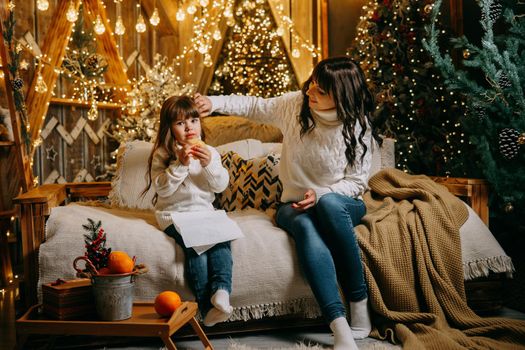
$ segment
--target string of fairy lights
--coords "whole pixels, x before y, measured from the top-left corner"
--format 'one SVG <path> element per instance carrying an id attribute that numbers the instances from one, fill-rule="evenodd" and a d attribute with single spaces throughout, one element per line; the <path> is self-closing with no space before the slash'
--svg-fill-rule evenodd
<path id="1" fill-rule="evenodd" d="M 211 51 L 215 43 L 222 39 L 220 24 L 224 23 L 231 27 L 237 24 L 234 17 L 241 7 L 251 7 L 270 0 L 177 0 L 176 20 L 180 22 L 191 20 L 193 25 L 192 36 L 189 42 L 173 60 L 173 67 L 180 67 L 186 64 L 191 66 L 198 55 L 204 67 L 211 67 L 214 63 L 211 56 Z M 87 114 L 88 119 L 93 120 L 98 117 L 97 103 L 122 103 L 123 109 L 130 105 L 141 105 L 136 101 L 114 101 L 115 96 L 124 96 L 128 99 L 134 99 L 136 94 L 129 93 L 140 79 L 134 79 L 125 85 L 109 84 L 100 79 L 95 79 L 86 76 L 77 70 L 63 67 L 52 67 L 56 74 L 72 79 L 74 88 L 71 98 L 88 103 L 90 108 Z M 274 4 L 274 14 L 280 25 L 269 34 L 283 36 L 286 32 L 290 35 L 292 46 L 291 56 L 295 58 L 301 57 L 301 48 L 305 50 L 313 57 L 319 57 L 320 49 L 304 38 L 297 30 L 293 21 L 286 13 L 285 0 L 271 0 Z M 122 5 L 127 2 L 136 4 L 139 9 L 136 19 L 135 31 L 140 34 L 147 31 L 148 25 L 142 13 L 140 0 L 113 0 L 115 4 L 115 20 L 113 24 L 108 18 L 106 24 L 100 14 L 95 15 L 92 25 L 93 30 L 98 37 L 107 31 L 112 35 L 123 36 L 127 31 L 122 16 Z M 35 92 L 43 94 L 48 92 L 48 87 L 42 73 L 43 66 L 51 64 L 48 56 L 36 54 L 30 42 L 25 47 L 34 56 L 36 77 Z M 69 0 L 65 18 L 73 25 L 79 18 L 79 0 Z M 161 20 L 155 0 L 154 7 L 148 22 L 154 30 Z M 36 0 L 36 6 L 39 11 L 44 12 L 49 10 L 50 4 L 48 0 Z M 282 85 L 288 85 L 289 77 L 282 75 L 273 79 L 276 83 Z M 24 59 L 20 64 L 22 70 L 30 65 Z M 33 143 L 33 147 L 38 147 L 42 141 L 38 138 Z M 76 53 L 67 46 L 65 54 Z M 9 5 L 11 9 L 15 7 L 14 0 L 10 0 Z M 61 98 L 68 98 L 67 94 L 62 94 Z M 105 3 L 101 1 L 102 6 L 106 8 Z M 97 43 L 97 36 L 92 39 Z M 94 61 L 95 65 L 102 63 Z M 188 77 L 193 74 L 190 70 Z M 72 35 L 68 39 L 71 43 Z M 266 15 L 271 16 L 271 12 Z"/>
<path id="2" fill-rule="evenodd" d="M 392 106 L 392 111 L 398 111 L 403 106 L 406 119 L 410 122 L 422 117 L 418 107 L 422 102 L 418 100 L 421 89 L 416 78 L 421 75 L 419 70 L 427 68 L 422 60 L 426 53 L 421 45 L 416 42 L 416 30 L 413 17 L 428 17 L 432 9 L 432 4 L 413 4 L 407 0 L 391 1 L 388 10 L 388 16 L 384 14 L 386 4 L 372 0 L 363 6 L 355 40 L 355 46 L 359 48 L 360 63 L 367 76 L 367 81 L 375 92 L 379 92 L 376 96 L 377 110 L 387 105 Z M 445 136 L 448 149 L 443 155 L 445 162 L 449 162 L 457 155 L 461 154 L 461 150 L 452 139 L 460 139 L 459 144 L 467 143 L 466 136 L 460 131 L 460 123 L 446 119 L 441 121 L 441 126 L 451 131 Z M 448 113 L 447 108 L 452 100 L 453 105 L 464 107 L 464 102 L 452 92 L 447 92 L 443 85 L 439 83 L 439 76 L 431 73 L 431 78 L 435 83 L 434 88 L 435 101 L 440 107 L 442 114 Z M 390 116 L 395 130 L 390 130 L 394 135 L 399 134 L 406 135 L 408 143 L 415 143 L 415 136 L 411 135 L 411 126 L 393 112 Z M 398 168 L 406 170 L 408 158 L 415 150 L 412 144 L 404 152 L 400 150 L 397 164 Z M 395 58 L 402 44 L 399 40 L 412 41 L 406 53 L 408 61 L 403 65 Z M 409 89 L 401 91 L 403 96 L 399 95 L 395 81 L 402 77 L 402 83 Z M 392 79 L 385 78 L 388 74 L 392 74 Z M 382 30 L 378 29 L 380 23 Z"/>

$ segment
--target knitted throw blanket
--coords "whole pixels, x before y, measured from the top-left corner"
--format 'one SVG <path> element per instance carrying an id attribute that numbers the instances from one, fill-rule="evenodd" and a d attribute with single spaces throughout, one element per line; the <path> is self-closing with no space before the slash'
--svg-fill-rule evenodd
<path id="1" fill-rule="evenodd" d="M 367 213 L 356 230 L 362 253 L 369 290 L 369 298 L 377 318 L 372 336 L 382 339 L 393 336 L 402 343 L 404 349 L 514 349 L 525 348 L 525 321 L 510 320 L 499 318 L 480 318 L 467 306 L 464 288 L 459 229 L 469 215 L 463 204 L 443 186 L 422 175 L 414 176 L 395 169 L 387 169 L 378 173 L 369 180 L 370 191 L 365 195 Z"/>

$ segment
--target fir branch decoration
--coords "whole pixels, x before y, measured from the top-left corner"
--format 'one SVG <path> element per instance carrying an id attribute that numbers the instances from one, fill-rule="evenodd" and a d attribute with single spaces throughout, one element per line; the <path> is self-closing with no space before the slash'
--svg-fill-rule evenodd
<path id="1" fill-rule="evenodd" d="M 106 235 L 104 231 L 101 227 L 102 226 L 101 221 L 96 222 L 88 217 L 88 224 L 83 224 L 82 226 L 88 233 L 84 235 L 84 239 L 86 251 L 85 255 L 91 262 L 95 267 L 98 270 L 108 265 L 108 259 L 111 252 L 111 248 L 106 248 Z"/>
<path id="2" fill-rule="evenodd" d="M 461 93 L 465 98 L 470 112 L 464 116 L 463 121 L 470 133 L 470 141 L 476 146 L 484 175 L 490 183 L 502 203 L 501 207 L 512 207 L 525 214 L 525 152 L 516 145 L 509 145 L 508 130 L 525 130 L 525 97 L 524 93 L 525 83 L 525 29 L 524 4 L 516 1 L 498 0 L 480 0 L 482 36 L 480 46 L 473 44 L 465 36 L 453 40 L 454 47 L 468 51 L 470 55 L 465 55 L 461 67 L 456 67 L 449 54 L 442 54 L 438 43 L 440 32 L 435 25 L 443 0 L 437 0 L 432 11 L 432 23 L 427 27 L 428 36 L 423 45 L 433 58 L 435 66 L 440 69 L 449 90 Z M 484 117 L 479 119 L 477 111 L 483 111 Z M 503 135 L 503 143 L 504 147 L 500 147 L 500 135 Z M 503 32 L 495 34 L 495 28 Z"/>
<path id="3" fill-rule="evenodd" d="M 15 44 L 14 35 L 14 30 L 16 22 L 14 16 L 14 12 L 10 9 L 9 15 L 3 22 L 3 26 L 4 30 L 3 35 L 7 47 L 8 47 L 10 58 L 10 62 L 7 66 L 10 73 L 10 77 L 4 77 L 10 80 L 13 88 L 13 96 L 16 110 L 18 111 L 21 121 L 21 133 L 28 154 L 32 154 L 32 146 L 29 132 L 30 128 L 25 101 L 25 97 L 23 91 L 23 79 L 20 78 L 19 73 L 19 67 L 20 55 L 22 48 L 20 44 Z"/>

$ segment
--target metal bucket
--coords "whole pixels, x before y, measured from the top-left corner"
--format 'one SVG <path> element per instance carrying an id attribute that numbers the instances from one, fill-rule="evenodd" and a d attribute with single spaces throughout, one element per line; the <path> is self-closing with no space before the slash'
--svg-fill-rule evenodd
<path id="1" fill-rule="evenodd" d="M 95 300 L 97 315 L 103 320 L 113 321 L 129 319 L 132 315 L 133 298 L 134 274 L 124 274 L 122 275 L 98 275 L 92 276 L 92 286 Z"/>

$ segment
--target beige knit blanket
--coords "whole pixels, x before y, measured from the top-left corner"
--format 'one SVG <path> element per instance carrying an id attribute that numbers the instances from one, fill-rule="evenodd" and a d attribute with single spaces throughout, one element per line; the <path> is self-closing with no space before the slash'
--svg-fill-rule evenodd
<path id="1" fill-rule="evenodd" d="M 480 318 L 467 306 L 464 288 L 459 229 L 468 216 L 465 206 L 443 186 L 437 184 L 425 176 L 414 176 L 395 169 L 386 169 L 373 176 L 368 183 L 372 190 L 364 197 L 368 213 L 363 219 L 363 224 L 356 228 L 365 266 L 365 274 L 369 287 L 370 299 L 378 320 L 373 320 L 377 327 L 371 335 L 385 340 L 392 332 L 396 339 L 402 343 L 404 349 L 516 349 L 525 348 L 525 321 L 510 320 L 499 318 Z"/>

